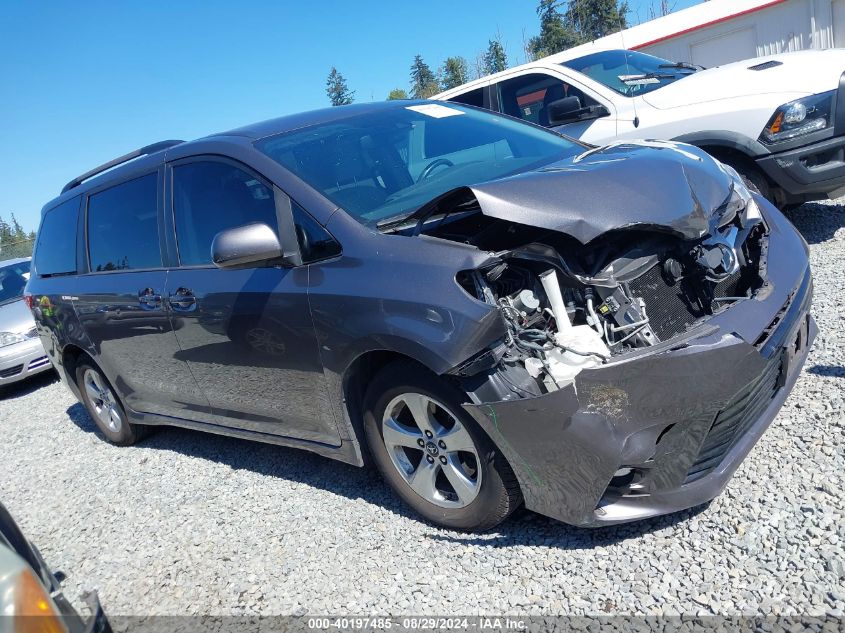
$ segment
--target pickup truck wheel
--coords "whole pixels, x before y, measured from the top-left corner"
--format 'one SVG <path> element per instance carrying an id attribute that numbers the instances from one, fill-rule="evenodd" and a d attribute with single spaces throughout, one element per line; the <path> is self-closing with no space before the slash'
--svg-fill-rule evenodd
<path id="1" fill-rule="evenodd" d="M 473 419 L 460 406 L 466 398 L 458 389 L 439 377 L 409 363 L 394 363 L 382 370 L 372 381 L 365 397 L 364 408 L 365 433 L 372 456 L 382 475 L 400 498 L 426 519 L 447 528 L 480 531 L 492 528 L 506 518 L 523 501 L 514 473 L 505 459 Z"/>
<path id="2" fill-rule="evenodd" d="M 771 195 L 772 193 L 768 182 L 763 174 L 755 167 L 739 162 L 737 163 L 727 163 L 735 169 L 742 179 L 748 189 L 763 196 L 768 200 L 773 201 Z"/>
<path id="3" fill-rule="evenodd" d="M 89 361 L 81 361 L 76 368 L 76 381 L 85 406 L 90 416 L 100 431 L 108 441 L 116 445 L 124 446 L 133 444 L 145 436 L 147 427 L 130 423 L 120 400 L 109 382 L 98 368 Z"/>

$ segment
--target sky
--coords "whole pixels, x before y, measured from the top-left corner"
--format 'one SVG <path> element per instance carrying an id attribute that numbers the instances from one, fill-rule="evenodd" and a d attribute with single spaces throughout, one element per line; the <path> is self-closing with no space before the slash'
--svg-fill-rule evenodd
<path id="1" fill-rule="evenodd" d="M 98 2 L 33 1 L 4 3 L 0 22 L 0 213 L 7 221 L 13 211 L 25 230 L 36 230 L 42 205 L 57 195 L 69 179 L 130 150 L 164 139 L 192 139 L 281 115 L 328 106 L 324 83 L 332 65 L 338 67 L 359 101 L 383 100 L 392 88 L 408 88 L 410 64 L 417 53 L 435 70 L 447 56 L 460 55 L 472 61 L 499 32 L 511 65 L 522 62 L 523 41 L 539 32 L 535 0 L 347 0 L 252 2 L 242 0 Z M 629 0 L 631 24 L 645 21 L 658 0 Z M 672 0 L 676 11 L 695 4 L 700 0 Z"/>

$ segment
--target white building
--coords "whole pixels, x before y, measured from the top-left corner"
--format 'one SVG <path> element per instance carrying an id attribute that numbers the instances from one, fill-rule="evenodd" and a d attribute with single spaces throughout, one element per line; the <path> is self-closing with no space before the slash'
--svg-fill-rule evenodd
<path id="1" fill-rule="evenodd" d="M 559 55 L 568 59 L 573 58 L 573 52 L 589 52 L 602 49 L 626 48 L 643 51 L 674 61 L 681 61 L 710 67 L 743 59 L 789 51 L 845 47 L 845 0 L 709 0 L 693 7 L 664 16 L 567 51 Z M 557 54 L 548 59 L 554 61 Z"/>

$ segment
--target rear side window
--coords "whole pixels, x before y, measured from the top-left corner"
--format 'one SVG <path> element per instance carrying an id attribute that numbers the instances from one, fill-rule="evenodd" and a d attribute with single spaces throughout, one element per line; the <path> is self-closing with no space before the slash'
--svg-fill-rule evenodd
<path id="1" fill-rule="evenodd" d="M 93 195 L 89 198 L 87 219 L 88 233 L 88 246 L 91 272 L 153 268 L 162 266 L 159 241 L 157 203 L 157 174 L 154 173 L 123 183 Z"/>
<path id="2" fill-rule="evenodd" d="M 479 88 L 456 96 L 448 99 L 451 102 L 455 102 L 478 107 L 484 107 L 483 92 L 483 88 Z"/>
<path id="3" fill-rule="evenodd" d="M 214 161 L 198 161 L 176 166 L 173 170 L 173 208 L 181 266 L 211 265 L 211 244 L 216 234 L 223 230 L 253 223 L 265 223 L 278 233 L 278 226 L 273 191 L 252 174 L 231 164 Z"/>
<path id="4" fill-rule="evenodd" d="M 76 273 L 76 243 L 78 212 L 81 198 L 77 196 L 46 212 L 43 218 L 36 243 L 34 259 L 37 273 L 42 276 Z"/>

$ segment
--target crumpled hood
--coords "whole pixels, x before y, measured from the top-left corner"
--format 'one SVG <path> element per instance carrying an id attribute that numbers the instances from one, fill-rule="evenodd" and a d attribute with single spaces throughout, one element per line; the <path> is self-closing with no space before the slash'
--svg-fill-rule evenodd
<path id="1" fill-rule="evenodd" d="M 737 62 L 701 71 L 644 95 L 642 99 L 655 108 L 665 109 L 750 96 L 759 97 L 766 94 L 781 95 L 781 99 L 774 99 L 778 104 L 790 101 L 801 96 L 835 90 L 838 86 L 839 78 L 845 70 L 845 50 L 803 51 L 774 55 Z M 749 69 L 767 62 L 778 62 L 780 64 L 758 70 Z"/>
<path id="2" fill-rule="evenodd" d="M 468 187 L 475 196 L 484 215 L 527 225 L 563 232 L 585 244 L 608 231 L 633 227 L 650 228 L 675 234 L 685 239 L 698 239 L 708 234 L 713 213 L 730 195 L 731 179 L 709 155 L 694 146 L 662 141 L 617 142 L 539 169 Z"/>

